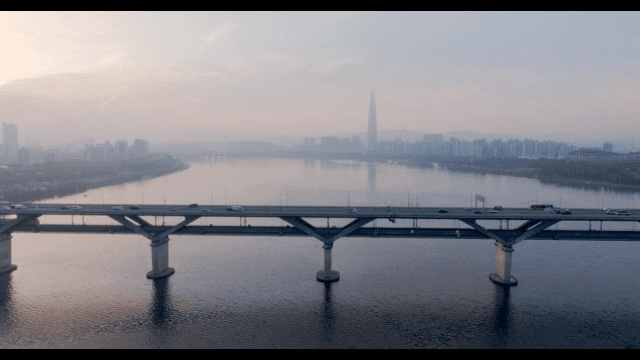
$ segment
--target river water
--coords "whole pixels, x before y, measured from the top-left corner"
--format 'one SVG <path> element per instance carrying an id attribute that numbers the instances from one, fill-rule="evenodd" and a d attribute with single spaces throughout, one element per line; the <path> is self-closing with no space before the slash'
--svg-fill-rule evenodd
<path id="1" fill-rule="evenodd" d="M 395 239 L 339 239 L 333 247 L 333 267 L 341 273 L 340 281 L 328 285 L 315 281 L 316 272 L 324 268 L 321 242 L 311 238 L 278 238 L 171 236 L 170 264 L 177 272 L 167 280 L 153 281 L 145 278 L 151 267 L 149 241 L 140 236 L 100 235 L 74 235 L 17 233 L 13 235 L 13 262 L 19 270 L 0 277 L 0 348 L 502 348 L 640 348 L 640 243 L 628 242 L 525 241 L 515 246 L 512 271 L 520 285 L 506 290 L 487 279 L 494 270 L 495 248 L 491 240 Z M 474 206 L 474 194 L 486 196 L 488 206 L 524 206 L 537 201 L 567 208 L 594 207 L 633 208 L 640 200 L 639 193 L 563 187 L 543 184 L 534 179 L 460 173 L 439 169 L 420 169 L 391 164 L 336 161 L 232 159 L 192 164 L 188 170 L 158 178 L 87 191 L 75 196 L 43 201 L 49 203 L 225 204 L 257 205 L 266 204 L 313 205 Z M 387 220 L 377 220 L 377 226 L 391 226 Z M 261 223 L 248 218 L 248 225 Z M 587 224 L 564 225 L 584 228 Z M 447 221 L 442 226 L 460 225 Z"/>

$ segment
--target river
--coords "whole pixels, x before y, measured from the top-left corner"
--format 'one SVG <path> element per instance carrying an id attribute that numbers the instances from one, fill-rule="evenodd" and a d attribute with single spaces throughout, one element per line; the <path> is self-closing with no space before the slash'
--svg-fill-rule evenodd
<path id="1" fill-rule="evenodd" d="M 333 268 L 341 272 L 341 280 L 329 285 L 315 281 L 315 273 L 323 268 L 322 244 L 313 238 L 278 238 L 171 236 L 169 262 L 177 272 L 166 280 L 154 281 L 145 278 L 151 266 L 149 241 L 138 235 L 74 235 L 14 233 L 12 260 L 19 270 L 0 277 L 0 348 L 500 348 L 639 348 L 640 340 L 640 242 L 523 241 L 514 247 L 512 272 L 520 284 L 508 290 L 493 284 L 487 277 L 494 270 L 495 248 L 491 240 L 397 239 L 339 239 L 333 247 Z M 92 190 L 45 203 L 210 204 L 271 205 L 475 206 L 475 194 L 486 196 L 488 206 L 521 207 L 533 202 L 550 203 L 564 208 L 593 207 L 632 208 L 640 204 L 640 192 L 606 191 L 543 184 L 534 179 L 452 172 L 447 170 L 410 168 L 393 164 L 283 159 L 235 159 L 191 164 L 187 170 L 157 178 Z M 379 226 L 393 225 L 384 220 L 377 220 Z"/>

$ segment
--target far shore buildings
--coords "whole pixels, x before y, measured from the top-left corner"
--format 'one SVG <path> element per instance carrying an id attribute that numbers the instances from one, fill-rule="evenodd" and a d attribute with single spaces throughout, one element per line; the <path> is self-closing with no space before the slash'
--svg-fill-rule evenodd
<path id="1" fill-rule="evenodd" d="M 85 159 L 92 162 L 99 161 L 104 161 L 123 160 L 147 157 L 149 154 L 148 147 L 148 141 L 140 139 L 136 139 L 131 147 L 129 147 L 127 141 L 121 140 L 116 141 L 115 146 L 111 144 L 108 140 L 103 144 L 85 145 Z"/>
<path id="2" fill-rule="evenodd" d="M 3 143 L 2 152 L 5 157 L 10 158 L 17 158 L 19 149 L 18 138 L 18 133 L 17 126 L 14 124 L 3 122 Z"/>
<path id="3" fill-rule="evenodd" d="M 377 123 L 375 101 L 374 92 L 372 88 L 370 98 L 369 114 L 368 121 L 368 138 L 367 147 L 369 151 L 374 151 L 377 147 Z"/>

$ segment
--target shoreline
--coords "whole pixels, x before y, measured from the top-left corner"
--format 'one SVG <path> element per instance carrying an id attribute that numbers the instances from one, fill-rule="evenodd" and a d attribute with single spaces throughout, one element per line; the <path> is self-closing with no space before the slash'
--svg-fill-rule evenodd
<path id="1" fill-rule="evenodd" d="M 615 190 L 627 190 L 640 192 L 640 185 L 635 186 L 626 184 L 607 183 L 603 182 L 585 180 L 549 177 L 540 176 L 537 169 L 531 168 L 518 168 L 510 170 L 506 170 L 491 168 L 487 168 L 475 166 L 469 166 L 457 164 L 441 163 L 449 170 L 470 173 L 502 175 L 517 177 L 524 177 L 539 180 L 542 184 L 561 185 L 572 187 L 585 187 L 594 189 L 607 188 Z"/>
<path id="2" fill-rule="evenodd" d="M 91 190 L 114 185 L 118 185 L 156 178 L 189 169 L 190 165 L 170 157 L 123 161 L 117 161 L 93 163 L 86 162 L 43 164 L 29 168 L 16 168 L 9 172 L 5 171 L 3 178 L 5 184 L 2 188 L 3 201 L 14 203 L 33 202 L 69 196 Z M 8 185 L 5 179 L 9 178 Z"/>

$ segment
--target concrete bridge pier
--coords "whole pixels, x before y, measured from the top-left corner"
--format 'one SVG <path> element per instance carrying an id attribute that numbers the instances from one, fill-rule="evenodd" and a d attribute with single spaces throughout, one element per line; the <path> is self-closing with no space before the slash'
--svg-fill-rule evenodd
<path id="1" fill-rule="evenodd" d="M 323 245 L 324 253 L 324 270 L 318 271 L 316 277 L 318 281 L 325 282 L 334 282 L 339 280 L 340 274 L 338 271 L 332 270 L 332 261 L 331 254 L 333 243 L 326 243 Z"/>
<path id="2" fill-rule="evenodd" d="M 175 272 L 174 268 L 168 266 L 169 264 L 169 238 L 168 236 L 163 239 L 159 241 L 151 243 L 152 267 L 152 271 L 147 273 L 147 279 L 160 279 L 165 278 L 171 276 Z"/>
<path id="3" fill-rule="evenodd" d="M 489 275 L 490 280 L 495 283 L 499 285 L 506 286 L 514 286 L 518 284 L 518 282 L 511 274 L 512 252 L 515 250 L 510 246 L 506 246 L 498 242 L 493 243 L 496 247 L 496 272 Z"/>
<path id="4" fill-rule="evenodd" d="M 16 265 L 11 264 L 11 243 L 12 237 L 10 232 L 6 232 L 4 233 L 0 233 L 0 275 L 4 274 L 9 273 L 17 269 Z"/>

